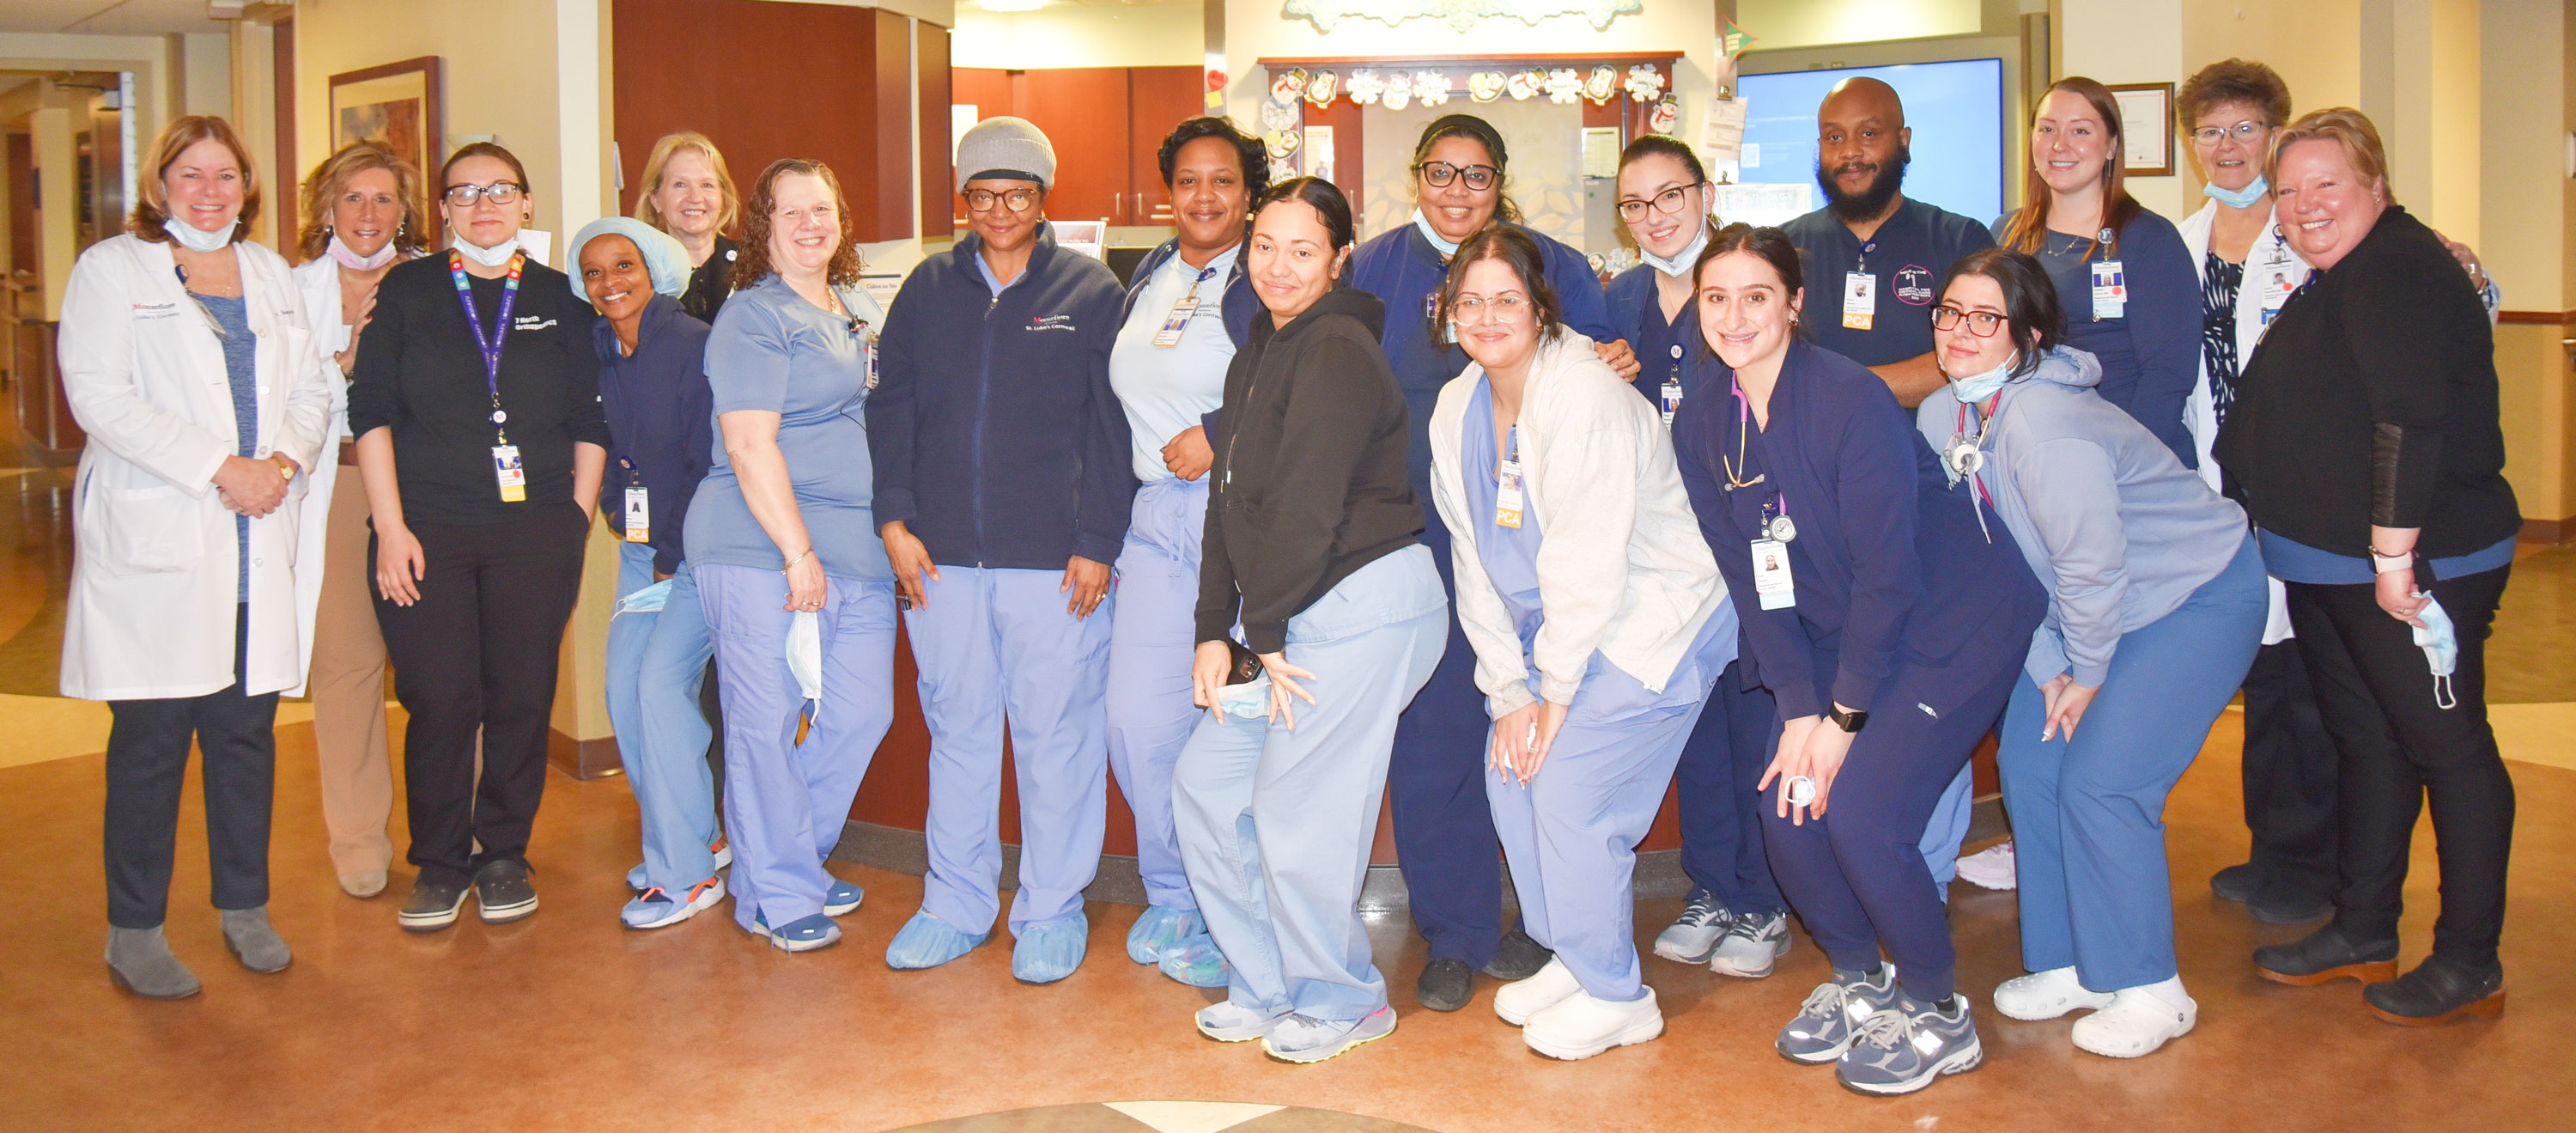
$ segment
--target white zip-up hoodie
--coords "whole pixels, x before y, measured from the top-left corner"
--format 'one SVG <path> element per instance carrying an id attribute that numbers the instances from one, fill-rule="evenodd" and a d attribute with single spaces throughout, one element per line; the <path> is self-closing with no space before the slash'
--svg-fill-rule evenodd
<path id="1" fill-rule="evenodd" d="M 1544 536 L 1536 563 L 1544 620 L 1528 655 L 1539 671 L 1539 694 L 1552 703 L 1571 704 L 1594 651 L 1659 695 L 1708 620 L 1726 606 L 1728 594 L 1687 499 L 1671 442 L 1657 410 L 1596 357 L 1593 340 L 1562 327 L 1556 340 L 1541 343 L 1527 379 L 1518 424 L 1526 513 Z M 1476 679 L 1494 719 L 1532 703 L 1523 648 L 1512 617 L 1481 563 L 1474 534 L 1491 515 L 1470 515 L 1459 463 L 1465 414 L 1485 371 L 1474 363 L 1442 389 L 1428 429 L 1434 501 L 1452 537 L 1459 620 L 1477 656 Z"/>

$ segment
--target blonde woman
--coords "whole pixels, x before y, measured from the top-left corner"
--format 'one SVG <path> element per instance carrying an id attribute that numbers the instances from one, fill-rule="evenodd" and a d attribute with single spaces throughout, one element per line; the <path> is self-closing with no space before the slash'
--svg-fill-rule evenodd
<path id="1" fill-rule="evenodd" d="M 631 215 L 677 238 L 687 251 L 691 274 L 679 301 L 683 312 L 710 324 L 733 289 L 729 274 L 740 253 L 737 243 L 725 234 L 734 231 L 741 216 L 741 198 L 722 156 L 710 139 L 694 131 L 679 131 L 659 138 L 650 152 L 640 178 L 641 189 Z"/>
<path id="2" fill-rule="evenodd" d="M 316 565 L 297 578 L 299 629 L 311 661 L 308 677 L 323 809 L 335 873 L 343 890 L 355 898 L 373 898 L 385 885 L 393 847 L 386 832 L 393 792 L 383 689 L 388 660 L 369 591 L 367 500 L 361 484 L 337 492 L 339 468 L 356 466 L 347 423 L 347 385 L 359 338 L 372 315 L 377 285 L 391 267 L 424 251 L 423 190 L 419 172 L 380 143 L 366 141 L 345 147 L 319 164 L 304 182 L 298 251 L 305 261 L 293 270 L 331 397 L 329 430 L 307 486 L 298 539 L 298 561 Z"/>

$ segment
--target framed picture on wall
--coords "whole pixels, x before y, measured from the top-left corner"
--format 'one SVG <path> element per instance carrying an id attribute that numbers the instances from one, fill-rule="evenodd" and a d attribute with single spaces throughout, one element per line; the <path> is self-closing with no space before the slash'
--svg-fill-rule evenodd
<path id="1" fill-rule="evenodd" d="M 424 192 L 429 192 L 437 164 L 444 156 L 442 62 L 438 56 L 426 56 L 329 76 L 330 149 L 334 152 L 357 141 L 380 141 L 422 173 Z M 423 236 L 428 247 L 437 248 L 445 244 L 440 217 L 432 199 L 419 202 L 429 230 Z"/>
<path id="2" fill-rule="evenodd" d="M 2124 172 L 2130 176 L 2172 176 L 2175 172 L 2176 130 L 2174 120 L 2175 85 L 2171 83 L 2105 84 L 2121 110 Z"/>

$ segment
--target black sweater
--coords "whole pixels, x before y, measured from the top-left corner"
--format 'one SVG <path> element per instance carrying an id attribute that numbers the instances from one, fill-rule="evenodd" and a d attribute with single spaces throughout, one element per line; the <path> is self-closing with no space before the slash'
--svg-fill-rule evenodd
<path id="1" fill-rule="evenodd" d="M 410 524 L 484 524 L 516 520 L 540 508 L 572 501 L 573 444 L 581 441 L 607 448 L 611 440 L 599 404 L 592 307 L 573 296 L 566 275 L 531 260 L 523 273 L 499 367 L 498 384 L 508 441 L 518 447 L 526 481 L 526 500 L 507 504 L 500 499 L 491 450 L 497 440 L 482 355 L 457 295 L 446 255 L 431 255 L 393 266 L 379 285 L 372 321 L 362 334 L 349 396 L 349 421 L 356 437 L 379 427 L 391 427 L 405 521 Z M 493 329 L 506 282 L 467 277 L 485 330 Z"/>
<path id="2" fill-rule="evenodd" d="M 1406 404 L 1379 341 L 1385 305 L 1366 291 L 1343 288 L 1328 292 L 1281 330 L 1265 312 L 1254 315 L 1247 344 L 1232 358 L 1211 442 L 1216 455 L 1204 538 L 1197 641 L 1224 640 L 1240 614 L 1247 646 L 1262 654 L 1283 649 L 1288 621 L 1368 563 L 1414 543 L 1424 516 L 1408 479 L 1409 429 Z"/>
<path id="3" fill-rule="evenodd" d="M 2394 205 L 2341 261 L 2291 298 L 2268 328 L 2237 384 L 2236 398 L 2213 448 L 2231 496 L 2242 502 L 2257 525 L 2296 542 L 2348 557 L 2368 555 L 2369 527 L 2422 528 L 2417 548 L 2427 560 L 2483 550 L 2519 532 L 2520 518 L 2514 493 L 2502 474 L 2505 456 L 2490 323 L 2477 291 L 2433 231 Z"/>

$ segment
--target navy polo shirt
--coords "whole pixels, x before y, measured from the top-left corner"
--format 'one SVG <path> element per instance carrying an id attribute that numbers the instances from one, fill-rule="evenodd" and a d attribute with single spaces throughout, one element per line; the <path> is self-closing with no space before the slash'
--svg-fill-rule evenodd
<path id="1" fill-rule="evenodd" d="M 1985 225 L 1908 197 L 1865 243 L 1827 209 L 1819 209 L 1784 224 L 1783 230 L 1800 250 L 1806 294 L 1804 321 L 1808 340 L 1869 367 L 1885 365 L 1927 354 L 1933 349 L 1930 315 L 1939 279 L 1957 259 L 1995 243 Z M 1869 331 L 1845 329 L 1841 316 L 1845 273 L 1863 269 L 1877 277 L 1875 313 Z"/>

